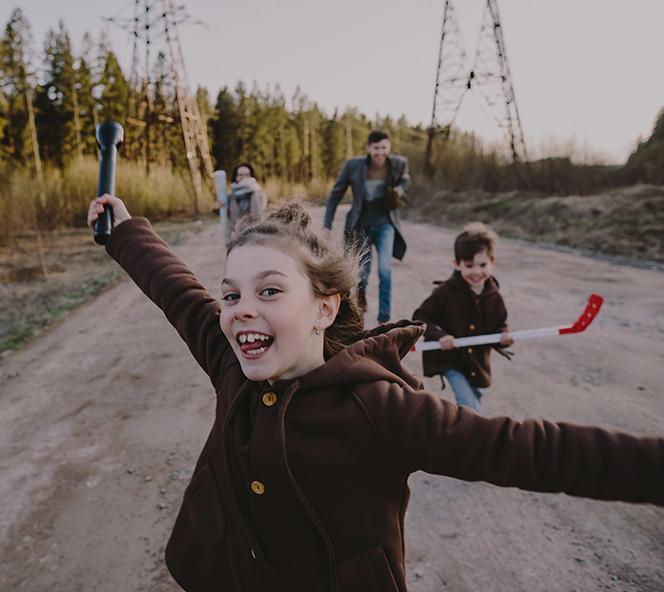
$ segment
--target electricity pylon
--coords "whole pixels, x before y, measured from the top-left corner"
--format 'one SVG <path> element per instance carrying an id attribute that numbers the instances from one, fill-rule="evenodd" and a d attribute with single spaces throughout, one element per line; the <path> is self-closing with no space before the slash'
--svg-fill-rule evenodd
<path id="1" fill-rule="evenodd" d="M 463 76 L 465 54 L 459 44 L 459 29 L 454 18 L 452 0 L 445 0 L 442 29 L 431 123 L 425 158 L 425 171 L 429 176 L 433 176 L 433 146 L 435 137 L 439 135 L 446 141 L 449 136 L 451 127 L 467 92 L 474 90 L 479 93 L 493 113 L 498 126 L 504 130 L 513 162 L 527 163 L 528 157 L 521 122 L 517 106 L 504 37 L 498 10 L 497 0 L 486 0 L 474 61 L 469 71 Z M 503 106 L 498 117 L 494 114 L 501 102 Z"/>
<path id="2" fill-rule="evenodd" d="M 157 123 L 168 124 L 176 121 L 171 115 L 159 111 L 154 102 L 156 85 L 169 85 L 173 87 L 178 110 L 178 122 L 182 133 L 194 194 L 194 213 L 198 215 L 203 179 L 213 188 L 213 177 L 214 171 L 210 155 L 206 126 L 202 120 L 198 105 L 190 90 L 178 32 L 178 25 L 191 19 L 183 11 L 183 6 L 174 7 L 171 0 L 134 0 L 134 17 L 130 19 L 117 17 L 106 19 L 131 32 L 133 41 L 132 71 L 130 81 L 136 100 L 133 110 L 134 117 L 128 117 L 127 122 L 142 129 L 146 164 L 150 162 L 150 127 Z M 154 54 L 168 71 L 168 81 L 163 76 L 158 81 L 152 76 Z M 143 67 L 140 66 L 140 50 L 144 51 Z"/>

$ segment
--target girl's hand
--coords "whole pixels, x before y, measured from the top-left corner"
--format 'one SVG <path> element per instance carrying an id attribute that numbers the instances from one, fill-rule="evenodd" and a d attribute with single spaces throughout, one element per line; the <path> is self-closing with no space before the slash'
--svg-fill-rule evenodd
<path id="1" fill-rule="evenodd" d="M 514 342 L 509 332 L 507 331 L 506 331 L 501 334 L 500 344 L 507 347 L 508 346 L 512 345 Z"/>
<path id="2" fill-rule="evenodd" d="M 123 201 L 119 198 L 106 194 L 105 194 L 92 200 L 88 212 L 87 220 L 88 226 L 92 229 L 94 228 L 94 224 L 100 215 L 104 210 L 104 205 L 107 204 L 113 208 L 114 224 L 116 226 L 127 220 L 132 219 Z"/>
<path id="3" fill-rule="evenodd" d="M 454 343 L 454 336 L 450 335 L 446 335 L 438 340 L 441 350 L 445 351 L 449 351 L 455 348 Z"/>

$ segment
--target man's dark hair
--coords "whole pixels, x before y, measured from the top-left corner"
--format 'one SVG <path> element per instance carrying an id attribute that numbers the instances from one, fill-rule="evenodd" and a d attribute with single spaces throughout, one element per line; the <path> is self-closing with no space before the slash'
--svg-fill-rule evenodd
<path id="1" fill-rule="evenodd" d="M 389 140 L 389 135 L 382 131 L 375 130 L 371 132 L 368 136 L 367 144 L 374 144 L 386 139 Z"/>
<path id="2" fill-rule="evenodd" d="M 463 232 L 456 237 L 454 245 L 454 252 L 456 264 L 462 261 L 472 261 L 477 254 L 485 250 L 489 258 L 493 258 L 494 254 L 495 244 L 497 237 L 494 231 L 484 224 L 480 222 L 474 222 L 465 226 Z"/>

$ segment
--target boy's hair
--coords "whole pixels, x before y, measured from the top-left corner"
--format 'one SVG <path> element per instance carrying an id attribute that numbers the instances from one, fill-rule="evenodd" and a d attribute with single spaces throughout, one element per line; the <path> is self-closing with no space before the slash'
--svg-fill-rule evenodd
<path id="1" fill-rule="evenodd" d="M 496 233 L 483 223 L 479 222 L 472 222 L 465 226 L 463 232 L 456 237 L 454 245 L 454 252 L 455 260 L 458 264 L 462 261 L 472 261 L 477 253 L 485 251 L 490 258 L 494 257 L 495 244 L 497 239 Z"/>
<path id="2" fill-rule="evenodd" d="M 368 136 L 367 143 L 370 144 L 374 144 L 386 139 L 389 140 L 389 135 L 385 132 L 377 130 L 373 130 Z"/>
<path id="3" fill-rule="evenodd" d="M 353 248 L 344 250 L 333 241 L 327 241 L 309 227 L 312 218 L 300 204 L 293 203 L 255 215 L 246 216 L 240 219 L 237 229 L 227 244 L 227 256 L 234 248 L 249 244 L 276 247 L 292 256 L 309 279 L 315 294 L 320 297 L 339 294 L 341 299 L 338 313 L 332 325 L 324 331 L 324 356 L 326 360 L 343 349 L 347 345 L 356 341 L 363 331 L 363 316 L 359 309 L 357 297 L 357 282 L 359 275 L 360 251 Z"/>

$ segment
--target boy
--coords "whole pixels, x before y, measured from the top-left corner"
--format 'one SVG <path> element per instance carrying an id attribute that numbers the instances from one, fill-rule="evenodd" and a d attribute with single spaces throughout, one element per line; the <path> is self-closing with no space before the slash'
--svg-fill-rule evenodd
<path id="1" fill-rule="evenodd" d="M 448 280 L 441 283 L 413 314 L 413 319 L 425 321 L 427 325 L 425 340 L 439 340 L 442 350 L 423 352 L 423 369 L 426 376 L 439 374 L 444 388 L 446 378 L 454 393 L 457 405 L 465 405 L 479 411 L 483 388 L 490 386 L 491 379 L 489 358 L 492 346 L 483 346 L 455 348 L 453 342 L 456 337 L 502 332 L 501 344 L 495 348 L 509 359 L 509 354 L 498 349 L 513 344 L 506 325 L 507 314 L 497 280 L 491 275 L 496 261 L 494 254 L 496 234 L 482 223 L 476 222 L 467 225 L 462 233 L 455 239 L 454 252 L 454 272 Z"/>

